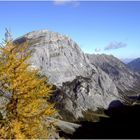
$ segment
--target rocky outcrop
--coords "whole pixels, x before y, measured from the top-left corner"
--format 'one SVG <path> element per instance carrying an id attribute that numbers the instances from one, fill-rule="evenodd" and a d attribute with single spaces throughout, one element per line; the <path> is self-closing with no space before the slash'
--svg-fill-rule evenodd
<path id="1" fill-rule="evenodd" d="M 117 88 L 121 94 L 124 93 L 128 95 L 129 93 L 130 97 L 133 93 L 135 94 L 139 93 L 138 89 L 139 85 L 136 85 L 139 83 L 139 79 L 140 79 L 139 75 L 137 74 L 133 71 L 128 68 L 128 66 L 115 57 L 111 55 L 107 55 L 103 54 L 99 55 L 91 54 L 87 54 L 87 56 L 89 60 L 92 64 L 97 66 L 101 68 L 104 72 L 106 72 L 109 76 L 114 82 Z"/>
<path id="2" fill-rule="evenodd" d="M 53 122 L 51 123 L 55 122 L 55 126 L 59 128 L 61 130 L 67 134 L 73 134 L 77 128 L 81 127 L 81 125 L 79 124 L 72 123 L 64 121 L 57 119 L 52 118 L 50 117 L 45 118 L 48 120 L 46 121 Z M 59 137 L 60 136 L 56 137 L 59 138 Z"/>
<path id="3" fill-rule="evenodd" d="M 66 120 L 78 120 L 81 118 L 88 119 L 83 115 L 87 111 L 95 111 L 99 108 L 108 108 L 109 104 L 114 100 L 119 99 L 118 91 L 115 85 L 109 76 L 101 69 L 93 64 L 90 63 L 89 60 L 76 43 L 66 36 L 61 35 L 57 33 L 51 32 L 47 30 L 42 30 L 38 31 L 31 32 L 19 38 L 18 38 L 13 42 L 18 43 L 22 43 L 27 41 L 30 43 L 30 47 L 34 52 L 30 60 L 32 67 L 40 68 L 41 75 L 46 75 L 51 83 L 57 87 L 57 91 L 55 95 L 55 100 L 58 104 L 58 106 L 63 117 L 65 116 Z"/>

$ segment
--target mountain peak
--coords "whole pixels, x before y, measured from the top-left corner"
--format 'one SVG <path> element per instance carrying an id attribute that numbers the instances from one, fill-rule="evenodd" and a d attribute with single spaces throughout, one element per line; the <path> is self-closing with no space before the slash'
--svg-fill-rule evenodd
<path id="1" fill-rule="evenodd" d="M 132 61 L 128 63 L 129 68 L 135 71 L 140 72 L 140 58 L 136 58 L 138 59 L 135 59 Z"/>
<path id="2" fill-rule="evenodd" d="M 76 42 L 69 38 L 65 36 L 58 33 L 47 31 L 49 30 L 41 30 L 39 31 L 35 31 L 28 33 L 21 37 L 16 39 L 15 42 L 22 43 L 22 41 L 25 42 L 28 40 L 30 45 L 30 48 L 34 50 L 30 62 L 32 65 L 39 68 L 41 73 L 42 74 L 47 76 L 50 83 L 51 83 L 57 87 L 56 99 L 62 111 L 62 114 L 68 114 L 64 116 L 71 114 L 72 119 L 76 119 L 82 118 L 87 119 L 83 112 L 89 111 L 89 110 L 93 111 L 97 111 L 98 108 L 108 108 L 109 104 L 114 100 L 120 99 L 118 93 L 117 89 L 115 85 L 108 75 L 98 67 L 98 68 L 90 63 L 88 58 L 82 51 Z"/>

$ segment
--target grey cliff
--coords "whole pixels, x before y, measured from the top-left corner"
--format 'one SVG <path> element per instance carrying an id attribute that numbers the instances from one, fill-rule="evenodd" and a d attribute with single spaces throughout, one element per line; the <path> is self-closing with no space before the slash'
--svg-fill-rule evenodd
<path id="1" fill-rule="evenodd" d="M 58 90 L 56 96 L 55 94 L 55 99 L 59 106 L 61 110 L 62 117 L 70 114 L 69 118 L 72 117 L 72 120 L 83 118 L 86 120 L 87 118 L 85 117 L 83 112 L 89 111 L 95 111 L 101 108 L 107 109 L 110 103 L 114 100 L 120 99 L 118 93 L 118 91 L 112 79 L 99 67 L 91 63 L 87 57 L 73 40 L 68 37 L 55 32 L 51 32 L 47 30 L 42 30 L 38 31 L 34 31 L 16 39 L 14 42 L 17 43 L 22 43 L 27 41 L 30 43 L 30 47 L 34 52 L 31 57 L 30 62 L 33 68 L 40 68 L 41 75 L 46 75 L 51 83 L 56 86 Z"/>

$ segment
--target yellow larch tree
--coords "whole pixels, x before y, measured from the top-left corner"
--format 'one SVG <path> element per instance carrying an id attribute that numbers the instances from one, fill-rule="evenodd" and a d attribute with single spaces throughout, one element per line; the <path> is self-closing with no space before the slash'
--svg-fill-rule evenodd
<path id="1" fill-rule="evenodd" d="M 53 116 L 56 112 L 54 105 L 48 102 L 48 100 L 52 93 L 52 86 L 47 83 L 47 78 L 43 77 L 38 74 L 39 70 L 31 68 L 31 65 L 27 63 L 31 56 L 31 51 L 27 43 L 20 44 L 15 44 L 8 40 L 5 44 L 0 47 L 0 95 L 8 99 L 8 101 L 5 107 L 6 111 L 5 116 L 1 117 L 0 124 L 0 139 L 24 139 L 49 138 L 52 132 L 56 130 L 52 122 L 46 122 L 44 121 L 46 117 Z"/>

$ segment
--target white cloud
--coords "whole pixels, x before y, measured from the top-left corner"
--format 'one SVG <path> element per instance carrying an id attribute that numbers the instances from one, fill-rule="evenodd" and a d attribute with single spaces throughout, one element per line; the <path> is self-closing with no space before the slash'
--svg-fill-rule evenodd
<path id="1" fill-rule="evenodd" d="M 110 50 L 122 48 L 127 47 L 127 44 L 122 42 L 111 42 L 109 45 L 104 48 L 104 50 Z"/>
<path id="2" fill-rule="evenodd" d="M 80 3 L 79 1 L 67 0 L 53 0 L 54 5 L 62 6 L 66 5 L 70 5 L 74 7 L 77 7 L 81 4 Z"/>
<path id="3" fill-rule="evenodd" d="M 95 52 L 100 52 L 102 50 L 99 48 L 95 48 Z"/>

